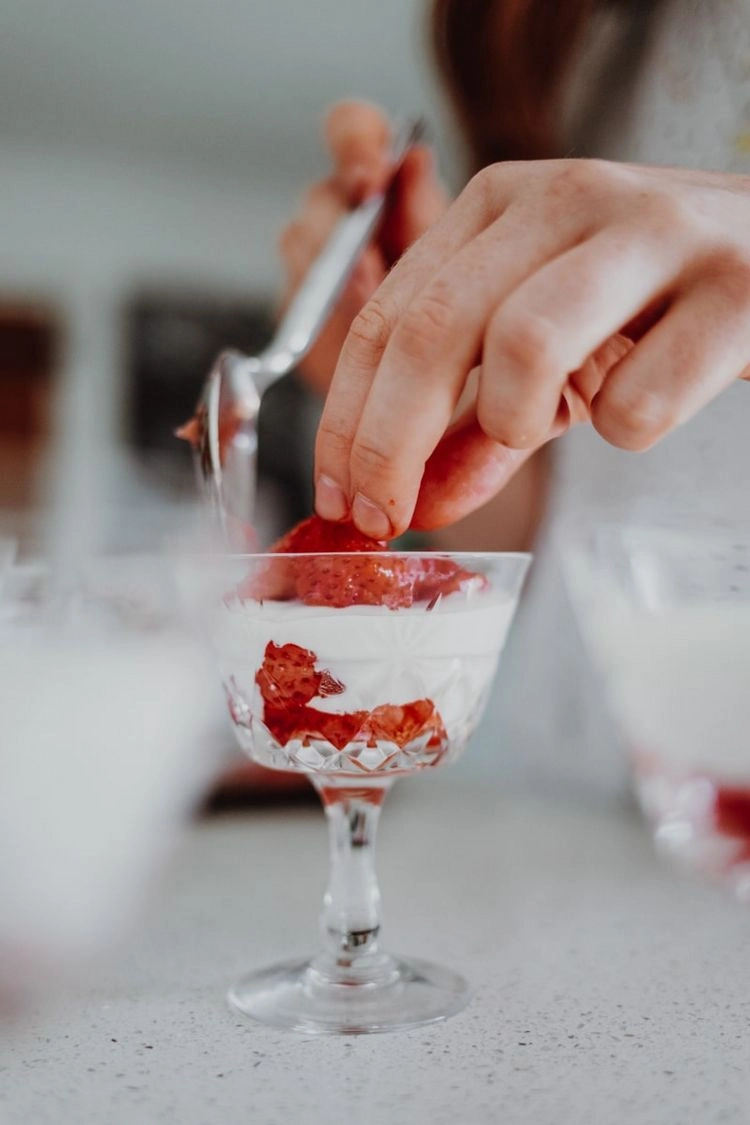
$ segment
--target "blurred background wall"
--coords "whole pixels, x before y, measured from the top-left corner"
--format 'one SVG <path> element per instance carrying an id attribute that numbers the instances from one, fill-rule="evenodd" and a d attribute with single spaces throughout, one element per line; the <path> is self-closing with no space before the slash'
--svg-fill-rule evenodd
<path id="1" fill-rule="evenodd" d="M 321 111 L 339 97 L 354 95 L 370 98 L 394 111 L 425 112 L 439 138 L 435 95 L 424 44 L 422 0 L 151 0 L 5 0 L 0 11 L 0 379 L 0 442 L 6 452 L 0 463 L 0 505 L 25 505 L 50 431 L 48 400 L 67 372 L 86 370 L 100 426 L 111 444 L 129 446 L 156 467 L 153 488 L 188 489 L 187 455 L 170 434 L 192 402 L 212 351 L 221 345 L 258 346 L 269 330 L 279 278 L 274 239 L 305 184 L 326 171 L 318 140 Z M 19 362 L 19 338 L 27 340 Z M 32 406 L 18 405 L 27 393 Z"/>

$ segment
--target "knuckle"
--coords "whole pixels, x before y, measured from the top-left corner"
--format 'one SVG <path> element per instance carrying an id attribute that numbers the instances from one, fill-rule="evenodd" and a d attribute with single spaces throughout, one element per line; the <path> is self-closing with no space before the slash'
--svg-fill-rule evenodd
<path id="1" fill-rule="evenodd" d="M 577 196 L 598 192 L 604 187 L 610 184 L 614 175 L 612 167 L 607 161 L 596 159 L 570 159 L 561 162 L 553 178 L 553 183 L 558 191 Z"/>
<path id="2" fill-rule="evenodd" d="M 380 481 L 387 478 L 392 468 L 392 457 L 377 440 L 366 435 L 361 435 L 356 438 L 351 450 L 351 471 L 352 479 L 359 482 Z M 372 493 L 373 489 L 369 487 L 368 492 Z"/>
<path id="3" fill-rule="evenodd" d="M 495 360 L 501 368 L 510 364 L 514 368 L 537 374 L 544 374 L 554 365 L 556 346 L 556 335 L 552 325 L 541 316 L 529 313 L 518 313 L 511 315 L 501 312 L 494 320 L 491 326 L 491 351 Z"/>
<path id="4" fill-rule="evenodd" d="M 324 450 L 327 455 L 326 460 L 330 461 L 347 455 L 352 439 L 352 430 L 342 423 L 324 414 L 319 425 L 316 441 L 316 454 Z"/>
<path id="5" fill-rule="evenodd" d="M 738 246 L 730 246 L 715 256 L 707 269 L 707 275 L 712 284 L 732 305 L 742 309 L 750 308 L 750 249 Z"/>
<path id="6" fill-rule="evenodd" d="M 472 176 L 464 190 L 466 197 L 474 201 L 481 206 L 487 208 L 494 202 L 497 192 L 497 182 L 498 176 L 501 172 L 501 166 L 490 165 L 481 169 Z"/>
<path id="7" fill-rule="evenodd" d="M 638 204 L 641 214 L 657 234 L 668 234 L 671 239 L 677 234 L 688 233 L 694 234 L 696 227 L 696 215 L 682 196 L 662 191 L 650 194 Z"/>
<path id="8" fill-rule="evenodd" d="M 352 322 L 349 332 L 349 345 L 364 353 L 365 357 L 369 355 L 380 355 L 384 350 L 391 334 L 391 324 L 388 316 L 380 303 L 375 299 L 371 299 L 359 312 Z"/>
<path id="9" fill-rule="evenodd" d="M 456 321 L 456 311 L 455 302 L 451 298 L 450 287 L 440 282 L 432 285 L 414 304 L 406 313 L 400 326 L 398 336 L 401 349 L 409 355 L 422 355 L 426 352 L 434 349 L 436 341 L 451 333 Z"/>

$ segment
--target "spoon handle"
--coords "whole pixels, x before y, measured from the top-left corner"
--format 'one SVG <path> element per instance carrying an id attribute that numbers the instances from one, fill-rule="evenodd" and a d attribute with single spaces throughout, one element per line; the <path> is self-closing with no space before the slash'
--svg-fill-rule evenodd
<path id="1" fill-rule="evenodd" d="M 256 381 L 261 392 L 297 364 L 314 343 L 362 252 L 372 239 L 385 207 L 387 196 L 387 188 L 383 192 L 368 198 L 340 221 L 311 267 L 299 290 L 290 304 L 273 340 L 260 357 L 262 371 Z M 390 183 L 394 179 L 407 153 L 424 133 L 424 123 L 419 119 L 408 121 L 398 130 L 392 146 Z"/>

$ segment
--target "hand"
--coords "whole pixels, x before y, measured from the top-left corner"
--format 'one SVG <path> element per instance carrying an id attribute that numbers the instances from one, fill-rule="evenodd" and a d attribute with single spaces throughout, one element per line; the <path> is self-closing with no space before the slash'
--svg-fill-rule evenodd
<path id="1" fill-rule="evenodd" d="M 477 175 L 439 221 L 405 254 L 352 324 L 337 367 L 321 423 L 316 450 L 316 504 L 320 514 L 334 519 L 345 505 L 361 529 L 379 538 L 398 533 L 411 524 L 433 528 L 465 515 L 494 494 L 533 451 L 575 421 L 589 420 L 606 440 L 624 449 L 643 450 L 687 419 L 735 379 L 748 377 L 750 358 L 750 177 L 581 161 L 565 160 L 493 165 Z M 473 412 L 446 433 L 471 371 L 477 368 Z M 343 493 L 336 506 L 333 481 Z"/>
<path id="2" fill-rule="evenodd" d="M 333 174 L 306 191 L 300 210 L 280 235 L 279 248 L 286 275 L 282 308 L 289 303 L 340 218 L 364 198 L 381 189 L 388 179 L 390 130 L 388 119 L 378 108 L 362 102 L 340 102 L 328 112 L 324 125 L 325 140 L 333 163 Z M 419 144 L 406 156 L 394 186 L 393 199 L 376 242 L 364 252 L 346 288 L 318 341 L 299 366 L 300 375 L 318 392 L 327 391 L 342 346 L 351 322 L 384 278 L 388 269 L 447 207 L 448 199 L 436 177 L 431 149 Z"/>

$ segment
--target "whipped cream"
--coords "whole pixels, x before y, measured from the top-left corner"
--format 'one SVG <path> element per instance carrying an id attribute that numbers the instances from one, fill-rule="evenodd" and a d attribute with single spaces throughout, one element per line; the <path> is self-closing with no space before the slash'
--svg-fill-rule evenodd
<path id="1" fill-rule="evenodd" d="M 173 847 L 175 830 L 216 768 L 209 721 L 213 696 L 211 665 L 178 633 L 123 636 L 115 632 L 90 632 L 3 624 L 0 648 L 0 710 L 4 719 L 0 744 L 0 902 L 0 1009 L 4 993 L 46 984 L 49 978 L 86 964 L 92 953 L 120 935 L 164 855 Z"/>
<path id="2" fill-rule="evenodd" d="M 475 589 L 453 598 L 447 597 L 429 611 L 425 603 L 393 610 L 383 606 L 315 607 L 298 602 L 238 601 L 226 607 L 220 627 L 219 649 L 225 681 L 231 678 L 254 714 L 262 714 L 262 701 L 254 681 L 268 643 L 295 644 L 315 654 L 318 669 L 328 671 L 346 686 L 343 694 L 315 700 L 315 708 L 337 712 L 367 710 L 386 704 L 396 705 L 427 698 L 437 706 L 449 737 L 466 739 L 467 720 L 480 713 L 515 611 L 516 599 L 500 598 L 494 592 Z"/>
<path id="3" fill-rule="evenodd" d="M 750 785 L 750 691 L 747 684 L 750 671 L 750 606 L 722 603 L 678 607 L 653 614 L 627 610 L 621 606 L 601 616 L 595 627 L 595 645 L 611 690 L 612 700 L 634 751 L 655 757 L 675 775 L 704 774 L 721 783 Z"/>

